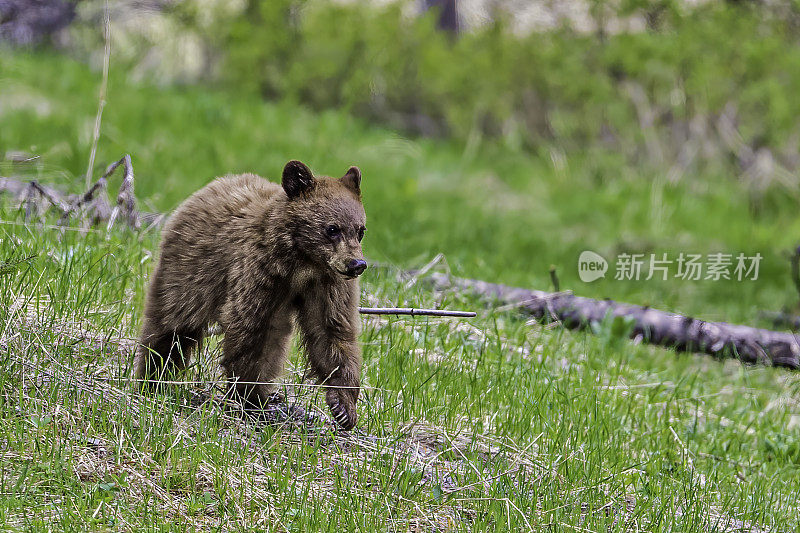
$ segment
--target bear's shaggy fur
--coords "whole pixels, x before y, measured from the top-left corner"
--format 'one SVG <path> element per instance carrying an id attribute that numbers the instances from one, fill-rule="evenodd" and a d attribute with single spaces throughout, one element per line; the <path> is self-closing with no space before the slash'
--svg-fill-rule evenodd
<path id="1" fill-rule="evenodd" d="M 295 322 L 299 327 L 311 368 L 318 381 L 326 386 L 326 400 L 336 421 L 347 430 L 357 423 L 355 404 L 359 395 L 361 355 L 357 339 L 360 328 L 358 307 L 360 293 L 357 277 L 366 268 L 360 242 L 365 230 L 365 216 L 360 193 L 361 174 L 357 167 L 351 167 L 342 178 L 315 177 L 305 164 L 291 160 L 283 170 L 282 187 L 253 174 L 220 177 L 187 199 L 170 218 L 163 231 L 159 261 L 150 281 L 140 342 L 135 359 L 135 374 L 139 379 L 156 380 L 167 372 L 185 367 L 192 351 L 199 346 L 210 323 L 218 323 L 224 333 L 222 363 L 232 387 L 250 408 L 268 403 L 276 379 L 281 374 Z"/>

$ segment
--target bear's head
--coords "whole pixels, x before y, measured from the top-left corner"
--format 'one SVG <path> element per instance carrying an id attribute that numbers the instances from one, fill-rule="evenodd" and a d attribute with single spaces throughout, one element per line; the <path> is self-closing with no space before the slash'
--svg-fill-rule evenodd
<path id="1" fill-rule="evenodd" d="M 351 279 L 358 277 L 367 267 L 361 247 L 361 241 L 364 235 L 366 218 L 361 199 L 361 171 L 354 165 L 340 178 L 313 175 L 310 169 L 300 161 L 293 160 L 287 163 L 282 173 L 282 186 L 288 199 L 287 206 L 290 216 L 294 248 L 306 259 L 317 265 L 328 267 L 333 275 Z"/>

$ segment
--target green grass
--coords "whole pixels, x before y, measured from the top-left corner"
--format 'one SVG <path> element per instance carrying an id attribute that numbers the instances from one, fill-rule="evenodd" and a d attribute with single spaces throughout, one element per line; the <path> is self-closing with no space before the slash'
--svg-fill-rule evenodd
<path id="1" fill-rule="evenodd" d="M 756 525 L 783 531 L 799 529 L 795 496 L 800 488 L 799 377 L 785 370 L 752 367 L 637 345 L 607 335 L 593 336 L 527 324 L 512 312 L 488 309 L 460 294 L 432 294 L 419 284 L 406 289 L 392 268 L 369 268 L 362 283 L 364 304 L 481 309 L 474 320 L 364 319 L 364 396 L 359 405 L 360 431 L 346 436 L 323 428 L 258 428 L 225 409 L 215 341 L 181 379 L 192 382 L 156 396 L 141 396 L 129 382 L 130 355 L 158 237 L 156 233 L 61 231 L 23 223 L 22 212 L 7 204 L 0 212 L 0 262 L 10 265 L 0 275 L 0 524 L 9 529 L 190 530 L 366 531 L 381 530 L 661 530 L 704 531 Z M 457 274 L 547 289 L 549 264 L 556 264 L 564 286 L 584 295 L 605 296 L 718 318 L 754 322 L 757 309 L 776 309 L 795 300 L 783 254 L 800 228 L 791 200 L 767 196 L 767 208 L 751 209 L 751 198 L 731 177 L 702 176 L 670 185 L 660 176 L 642 174 L 607 156 L 554 168 L 546 151 L 532 155 L 497 145 L 468 148 L 441 141 L 403 139 L 334 111 L 317 115 L 287 104 L 271 104 L 198 88 L 162 88 L 126 85 L 123 73 L 113 72 L 97 168 L 127 152 L 133 154 L 137 195 L 165 211 L 217 174 L 250 170 L 275 178 L 288 158 L 302 158 L 323 173 L 338 173 L 355 163 L 362 167 L 369 232 L 364 244 L 369 257 L 405 267 L 419 266 L 441 251 Z M 97 76 L 64 58 L 3 53 L 0 61 L 0 152 L 22 149 L 42 155 L 33 165 L 1 164 L 0 175 L 17 174 L 79 191 L 91 141 Z M 577 253 L 586 248 L 601 252 L 760 251 L 765 257 L 759 281 L 747 283 L 577 281 Z M 301 382 L 303 359 L 294 352 L 285 382 L 289 395 L 312 412 L 326 412 L 315 388 Z"/>
<path id="2" fill-rule="evenodd" d="M 622 159 L 600 151 L 590 160 L 567 157 L 557 166 L 546 146 L 539 155 L 496 145 L 470 147 L 439 141 L 406 139 L 334 111 L 316 115 L 290 104 L 264 103 L 251 97 L 191 87 L 162 89 L 152 86 L 130 86 L 124 72 L 112 71 L 97 159 L 97 171 L 126 152 L 132 154 L 138 197 L 148 200 L 153 210 L 166 211 L 219 174 L 249 171 L 277 180 L 284 163 L 293 157 L 306 161 L 318 172 L 340 175 L 353 163 L 362 167 L 369 233 L 364 249 L 372 259 L 407 266 L 423 263 L 441 251 L 456 274 L 542 289 L 550 287 L 548 268 L 555 264 L 564 288 L 585 295 L 652 305 L 705 318 L 755 323 L 758 309 L 774 309 L 797 302 L 785 256 L 800 234 L 797 200 L 782 191 L 767 192 L 757 203 L 735 176 L 691 176 L 672 184 L 661 174 L 625 166 Z M 77 191 L 85 175 L 94 124 L 98 75 L 62 57 L 30 56 L 5 53 L 0 58 L 0 150 L 26 150 L 42 156 L 31 169 L 0 164 L 0 174 L 19 173 Z M 620 252 L 655 254 L 760 252 L 764 257 L 758 282 L 694 282 L 682 280 L 623 282 L 613 280 L 613 258 Z M 588 285 L 577 277 L 577 257 L 586 248 L 600 253 L 612 262 L 608 278 Z"/>

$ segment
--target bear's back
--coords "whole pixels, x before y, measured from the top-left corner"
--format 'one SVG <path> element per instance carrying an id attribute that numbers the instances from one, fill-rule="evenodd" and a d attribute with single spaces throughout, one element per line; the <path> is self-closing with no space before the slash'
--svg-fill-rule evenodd
<path id="1" fill-rule="evenodd" d="M 177 322 L 191 318 L 191 322 L 203 323 L 214 319 L 212 312 L 224 302 L 228 272 L 237 252 L 252 234 L 241 230 L 241 226 L 235 226 L 274 204 L 284 193 L 281 186 L 253 174 L 242 174 L 217 178 L 184 201 L 169 218 L 162 233 L 159 263 L 159 282 L 167 294 L 191 294 L 193 298 L 164 302 L 164 314 Z"/>

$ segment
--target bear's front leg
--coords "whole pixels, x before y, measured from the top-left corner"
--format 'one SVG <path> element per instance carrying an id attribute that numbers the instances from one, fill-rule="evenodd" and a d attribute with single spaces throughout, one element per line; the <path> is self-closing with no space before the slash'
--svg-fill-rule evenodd
<path id="1" fill-rule="evenodd" d="M 280 321 L 280 323 L 273 323 L 261 330 L 250 330 L 239 327 L 234 327 L 226 331 L 223 343 L 223 354 L 221 365 L 225 370 L 231 387 L 247 408 L 260 409 L 272 400 L 277 381 L 282 373 L 292 333 L 291 322 Z"/>
<path id="2" fill-rule="evenodd" d="M 306 295 L 300 305 L 298 320 L 311 368 L 319 383 L 327 386 L 326 401 L 336 422 L 345 429 L 352 429 L 357 423 L 356 404 L 360 390 L 361 353 L 357 338 L 360 330 L 360 325 L 357 305 L 359 296 L 358 284 L 355 280 L 339 283 L 331 287 L 323 287 Z"/>

